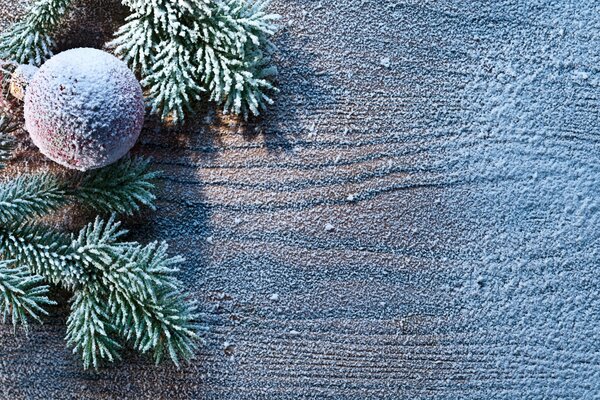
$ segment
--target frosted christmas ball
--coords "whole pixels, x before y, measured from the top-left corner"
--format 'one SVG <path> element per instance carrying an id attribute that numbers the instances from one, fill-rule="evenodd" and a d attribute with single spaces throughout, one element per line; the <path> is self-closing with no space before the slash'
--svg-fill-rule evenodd
<path id="1" fill-rule="evenodd" d="M 26 87 L 24 111 L 26 128 L 32 140 L 42 153 L 52 160 L 69 168 L 87 170 L 103 167 L 116 161 L 125 155 L 134 145 L 142 128 L 144 117 L 144 104 L 142 90 L 139 83 L 133 74 L 124 63 L 112 55 L 96 49 L 86 48 L 79 48 L 63 52 L 53 57 L 40 67 Z"/>

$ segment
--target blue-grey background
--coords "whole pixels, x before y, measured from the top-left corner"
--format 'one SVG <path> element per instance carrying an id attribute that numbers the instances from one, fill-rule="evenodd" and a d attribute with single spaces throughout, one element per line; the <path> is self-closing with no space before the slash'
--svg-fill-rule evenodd
<path id="1" fill-rule="evenodd" d="M 207 106 L 188 126 L 175 130 L 161 129 L 151 119 L 135 152 L 153 156 L 159 169 L 164 170 L 157 211 L 126 222 L 136 240 L 166 239 L 186 260 L 181 275 L 200 304 L 207 329 L 205 343 L 193 364 L 180 370 L 167 365 L 155 368 L 147 358 L 128 353 L 123 362 L 97 373 L 85 372 L 64 344 L 66 307 L 58 307 L 42 326 L 36 326 L 28 337 L 13 334 L 11 326 L 0 327 L 0 398 L 35 398 L 292 399 L 299 398 L 371 399 L 600 399 L 599 291 L 600 243 L 600 131 L 598 94 L 600 82 L 600 3 L 593 0 L 402 1 L 368 0 L 273 0 L 271 10 L 282 15 L 283 28 L 276 37 L 280 92 L 267 116 L 247 124 L 220 115 Z M 85 1 L 62 32 L 61 47 L 102 44 L 124 13 L 113 1 Z M 21 150 L 10 171 L 51 167 L 22 136 Z M 20 14 L 27 1 L 0 0 L 0 28 Z M 77 224 L 69 213 L 61 223 Z"/>

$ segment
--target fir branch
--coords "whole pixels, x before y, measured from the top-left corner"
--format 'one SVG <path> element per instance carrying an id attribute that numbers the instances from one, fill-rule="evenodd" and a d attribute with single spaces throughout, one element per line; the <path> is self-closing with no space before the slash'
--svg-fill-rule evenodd
<path id="1" fill-rule="evenodd" d="M 117 243 L 117 239 L 127 232 L 119 229 L 120 223 L 111 218 L 105 222 L 99 218 L 82 228 L 77 236 L 70 236 L 51 228 L 29 223 L 24 224 L 8 223 L 0 224 L 0 252 L 17 261 L 19 265 L 28 265 L 31 271 L 44 277 L 51 283 L 61 285 L 66 289 L 72 290 L 88 286 L 97 282 L 96 276 L 114 262 L 123 251 L 123 246 L 127 247 L 129 243 Z"/>
<path id="2" fill-rule="evenodd" d="M 172 274 L 177 271 L 171 266 L 182 261 L 181 257 L 169 257 L 167 244 L 152 243 L 146 246 L 141 246 L 134 243 L 117 242 L 117 238 L 122 234 L 117 223 L 112 219 L 104 223 L 99 219 L 82 230 L 77 240 L 73 242 L 72 247 L 80 256 L 82 267 L 92 276 L 86 287 L 95 289 L 87 293 L 89 297 L 99 293 L 108 293 L 107 312 L 108 317 L 118 331 L 119 337 L 132 343 L 133 347 L 142 352 L 153 351 L 156 362 L 162 361 L 166 352 L 177 366 L 180 358 L 190 360 L 196 345 L 195 304 L 184 300 L 181 291 L 181 284 Z"/>
<path id="3" fill-rule="evenodd" d="M 0 224 L 0 253 L 8 258 L 15 259 L 18 265 L 26 265 L 32 273 L 42 276 L 50 283 L 60 285 L 69 290 L 87 283 L 89 279 L 79 264 L 72 261 L 77 259 L 70 247 L 71 241 L 69 236 L 43 226 L 31 224 Z"/>
<path id="4" fill-rule="evenodd" d="M 195 304 L 183 301 L 179 292 L 166 290 L 162 288 L 156 302 L 143 302 L 126 292 L 116 291 L 111 293 L 109 300 L 118 321 L 120 321 L 121 335 L 133 343 L 135 349 L 143 353 L 151 351 L 157 365 L 168 355 L 176 366 L 180 366 L 180 358 L 189 361 L 193 356 L 196 346 L 197 336 L 195 332 L 197 328 L 194 322 L 197 318 Z"/>
<path id="5" fill-rule="evenodd" d="M 195 0 L 180 2 L 176 4 L 167 0 L 122 0 L 123 4 L 129 7 L 132 13 L 126 20 L 126 24 L 119 28 L 115 34 L 115 38 L 108 44 L 133 70 L 141 72 L 142 77 L 146 77 L 152 69 L 155 58 L 159 52 L 157 46 L 162 43 L 167 43 L 171 40 L 182 41 L 189 47 L 193 47 L 193 41 L 196 37 L 196 32 L 199 28 L 197 20 L 211 17 L 213 12 L 213 0 Z"/>
<path id="6" fill-rule="evenodd" d="M 33 176 L 23 176 L 0 185 L 0 252 L 18 260 L 20 265 L 28 265 L 35 273 L 45 276 L 52 283 L 61 284 L 68 289 L 85 284 L 89 277 L 84 274 L 81 258 L 91 257 L 100 250 L 100 245 L 108 242 L 113 243 L 123 232 L 112 231 L 119 225 L 112 219 L 109 221 L 110 227 L 91 226 L 97 229 L 106 228 L 106 233 L 113 235 L 109 238 L 98 236 L 96 231 L 88 227 L 84 228 L 77 239 L 71 239 L 66 235 L 46 227 L 29 223 L 33 217 L 45 215 L 67 204 L 79 201 L 92 208 L 104 212 L 111 212 L 129 215 L 139 210 L 142 205 L 153 207 L 154 195 L 151 190 L 155 186 L 149 181 L 158 174 L 149 170 L 149 161 L 142 159 L 127 159 L 102 169 L 76 177 L 74 181 L 69 179 L 60 180 L 48 174 Z M 89 240 L 93 240 L 95 247 L 88 248 Z M 87 245 L 80 241 L 89 237 Z M 89 250 L 92 254 L 88 254 L 83 250 Z"/>
<path id="7" fill-rule="evenodd" d="M 125 0 L 124 3 L 130 7 L 133 13 L 127 20 L 126 24 L 118 30 L 113 41 L 108 44 L 133 70 L 138 70 L 142 78 L 141 83 L 146 90 L 150 109 L 164 120 L 170 119 L 177 123 L 183 121 L 185 111 L 191 110 L 191 105 L 199 100 L 202 89 L 196 80 L 196 66 L 193 61 L 196 33 L 199 28 L 197 20 L 205 18 L 212 12 L 212 2 L 204 0 L 192 0 L 174 4 L 168 0 Z"/>
<path id="8" fill-rule="evenodd" d="M 97 368 L 102 360 L 113 362 L 121 358 L 119 352 L 123 346 L 114 339 L 116 328 L 113 324 L 102 300 L 107 295 L 90 292 L 86 289 L 75 293 L 72 302 L 71 311 L 67 323 L 67 344 L 73 346 L 73 353 L 81 353 L 84 369 Z"/>
<path id="9" fill-rule="evenodd" d="M 143 77 L 146 75 L 152 62 L 150 52 L 146 49 L 152 49 L 155 44 L 156 38 L 156 34 L 149 28 L 150 24 L 149 18 L 144 18 L 144 13 L 137 12 L 126 18 L 126 24 L 119 28 L 115 35 L 115 39 L 107 44 L 112 47 L 115 53 L 120 56 L 122 60 L 126 62 L 133 71 L 140 71 Z M 131 10 L 135 9 L 134 5 L 130 5 Z"/>
<path id="10" fill-rule="evenodd" d="M 270 64 L 271 60 L 268 54 L 274 48 L 269 39 L 277 30 L 275 23 L 279 16 L 266 13 L 268 1 L 260 0 L 251 1 L 241 0 L 228 0 L 217 3 L 218 9 L 214 18 L 218 23 L 202 32 L 204 44 L 197 53 L 198 71 L 210 94 L 210 100 L 223 104 L 224 111 L 243 115 L 246 119 L 249 113 L 257 115 L 274 101 L 267 94 L 277 90 L 268 80 L 278 72 Z"/>
<path id="11" fill-rule="evenodd" d="M 177 270 L 172 266 L 181 262 L 181 257 L 169 257 L 166 243 L 153 243 L 143 246 L 133 243 L 116 242 L 122 232 L 112 218 L 107 223 L 98 219 L 82 230 L 77 240 L 73 242 L 72 247 L 80 256 L 82 266 L 92 277 L 87 287 L 95 287 L 99 293 L 110 293 L 108 304 L 110 308 L 111 321 L 115 323 L 121 337 L 133 344 L 134 348 L 142 352 L 153 351 L 156 362 L 160 362 L 164 357 L 164 353 L 168 353 L 174 363 L 179 366 L 179 357 L 189 360 L 193 354 L 196 339 L 195 304 L 184 300 L 181 291 L 181 284 L 173 275 Z"/>
<path id="12" fill-rule="evenodd" d="M 167 353 L 176 365 L 180 366 L 180 359 L 189 360 L 194 354 L 197 327 L 194 321 L 197 319 L 195 303 L 185 301 L 181 292 L 181 284 L 172 274 L 178 270 L 170 267 L 182 261 L 181 257 L 169 257 L 167 253 L 168 246 L 164 243 L 152 243 L 146 246 L 131 247 L 123 256 L 126 261 L 115 271 L 105 274 L 106 283 L 110 290 L 109 303 L 124 337 L 133 343 L 135 348 L 142 352 L 153 351 L 155 362 L 159 363 Z"/>
<path id="13" fill-rule="evenodd" d="M 24 20 L 13 25 L 12 29 L 7 32 L 0 34 L 0 58 L 5 58 L 20 63 L 26 63 L 39 66 L 46 60 L 52 56 L 52 50 L 55 46 L 55 43 L 51 36 L 57 28 L 63 16 L 65 15 L 72 0 L 39 0 L 31 6 Z"/>
<path id="14" fill-rule="evenodd" d="M 0 313 L 2 314 L 4 323 L 9 317 L 15 329 L 18 324 L 22 324 L 26 329 L 28 325 L 28 317 L 41 322 L 40 315 L 49 315 L 43 306 L 57 304 L 48 298 L 48 291 L 49 287 L 43 283 L 44 278 L 38 275 L 32 275 L 25 266 L 15 267 L 13 265 L 14 261 L 1 260 L 0 263 Z"/>
<path id="15" fill-rule="evenodd" d="M 13 224 L 39 216 L 43 216 L 65 204 L 67 201 L 65 192 L 59 180 L 47 173 L 43 174 L 30 176 L 22 176 L 4 183 L 0 185 L 0 222 L 5 224 L 9 223 Z"/>
<path id="16" fill-rule="evenodd" d="M 86 174 L 82 174 L 72 182 L 68 180 L 60 180 L 51 174 L 47 173 L 36 175 L 24 175 L 0 185 L 0 222 L 15 224 L 39 216 L 43 216 L 71 202 L 78 201 L 91 208 L 104 213 L 117 213 L 123 215 L 131 215 L 139 210 L 142 205 L 154 208 L 153 202 L 156 196 L 150 191 L 155 187 L 151 182 L 159 173 L 149 171 L 149 161 L 144 159 L 125 159 L 115 164 Z"/>
<path id="17" fill-rule="evenodd" d="M 191 110 L 191 104 L 200 100 L 200 93 L 205 90 L 195 82 L 195 67 L 191 62 L 192 55 L 186 44 L 176 39 L 161 42 L 158 46 L 158 50 L 149 74 L 141 83 L 147 90 L 147 95 L 150 100 L 151 111 L 157 114 L 164 120 L 171 118 L 176 122 L 183 121 L 185 112 Z"/>
<path id="18" fill-rule="evenodd" d="M 183 261 L 182 257 L 169 257 L 168 252 L 168 246 L 164 243 L 153 242 L 145 246 L 134 244 L 125 244 L 125 247 L 121 247 L 119 253 L 120 263 L 113 263 L 104 273 L 105 285 L 110 286 L 118 290 L 125 290 L 140 300 L 158 302 L 158 296 L 156 289 L 167 288 L 175 290 L 181 286 L 180 282 L 172 275 L 179 270 L 173 266 Z"/>
<path id="19" fill-rule="evenodd" d="M 276 90 L 269 79 L 277 71 L 270 66 L 269 54 L 273 48 L 268 38 L 275 33 L 278 16 L 265 12 L 269 1 L 259 0 L 235 0 L 213 1 L 192 0 L 183 2 L 183 6 L 175 6 L 168 0 L 124 0 L 125 4 L 131 7 L 133 13 L 117 32 L 114 40 L 108 44 L 120 57 L 141 74 L 152 110 L 165 119 L 183 122 L 185 111 L 190 109 L 203 91 L 208 91 L 210 100 L 224 105 L 225 111 L 247 116 L 251 113 L 256 115 L 272 101 L 268 94 Z"/>
<path id="20" fill-rule="evenodd" d="M 169 257 L 166 243 L 154 243 L 144 246 L 138 244 L 118 241 L 125 232 L 112 216 L 107 222 L 98 218 L 69 240 L 64 234 L 38 226 L 0 226 L 0 252 L 14 257 L 20 265 L 29 265 L 32 272 L 42 275 L 49 281 L 76 292 L 72 318 L 70 318 L 68 340 L 83 357 L 85 367 L 97 367 L 101 359 L 111 360 L 118 355 L 110 349 L 116 350 L 119 338 L 131 342 L 134 348 L 142 352 L 153 351 L 155 362 L 160 362 L 166 354 L 179 366 L 180 359 L 189 360 L 196 346 L 196 322 L 195 304 L 184 299 L 182 293 L 182 284 L 173 276 L 177 269 L 172 267 L 183 260 L 179 257 Z M 99 326 L 106 327 L 109 323 L 112 328 L 97 336 L 92 335 Z M 99 321 L 82 319 L 82 315 L 91 315 Z M 96 309 L 99 304 L 106 304 L 106 308 Z"/>
<path id="21" fill-rule="evenodd" d="M 67 192 L 85 205 L 101 213 L 117 213 L 121 215 L 131 215 L 139 211 L 142 205 L 154 209 L 154 203 L 156 196 L 151 192 L 154 188 L 152 180 L 159 176 L 158 172 L 150 171 L 150 161 L 142 158 L 126 158 L 109 166 L 83 174 Z"/>
<path id="22" fill-rule="evenodd" d="M 250 114 L 258 115 L 274 102 L 268 93 L 278 91 L 267 78 L 275 75 L 276 71 L 271 66 L 260 50 L 255 50 L 254 55 L 250 51 L 243 61 L 235 58 L 228 58 L 224 55 L 217 55 L 209 45 L 198 53 L 199 58 L 203 58 L 206 64 L 199 68 L 204 71 L 204 82 L 211 94 L 209 99 L 222 104 L 225 113 L 241 114 L 246 119 Z"/>
<path id="23" fill-rule="evenodd" d="M 78 236 L 73 238 L 70 245 L 70 249 L 73 254 L 68 258 L 78 265 L 79 270 L 83 271 L 87 277 L 86 286 L 91 287 L 91 286 L 98 287 L 98 283 L 102 283 L 103 274 L 115 263 L 118 263 L 122 250 L 130 245 L 129 243 L 118 243 L 118 238 L 127 233 L 125 230 L 120 229 L 120 222 L 114 220 L 114 214 L 109 220 L 105 221 L 97 217 L 93 223 L 90 223 L 80 230 Z"/>

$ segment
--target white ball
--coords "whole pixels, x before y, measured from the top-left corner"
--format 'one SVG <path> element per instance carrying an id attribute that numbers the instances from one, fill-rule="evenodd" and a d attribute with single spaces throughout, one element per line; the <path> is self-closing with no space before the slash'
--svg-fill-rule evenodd
<path id="1" fill-rule="evenodd" d="M 63 52 L 53 57 L 41 66 L 26 89 L 24 110 L 25 116 L 25 125 L 34 143 L 45 156 L 71 169 L 86 170 L 103 167 L 116 161 L 122 157 L 133 147 L 142 129 L 144 117 L 144 105 L 142 89 L 135 76 L 124 63 L 109 53 L 90 48 L 79 48 Z"/>

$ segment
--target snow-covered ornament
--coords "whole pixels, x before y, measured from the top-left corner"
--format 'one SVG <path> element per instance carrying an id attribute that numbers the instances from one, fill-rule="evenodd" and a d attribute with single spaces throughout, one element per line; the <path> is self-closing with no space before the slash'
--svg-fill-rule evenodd
<path id="1" fill-rule="evenodd" d="M 144 103 L 142 89 L 135 76 L 124 63 L 112 55 L 97 49 L 87 48 L 79 48 L 63 52 L 53 57 L 40 67 L 26 87 L 24 112 L 25 118 L 25 126 L 32 140 L 45 156 L 66 167 L 83 171 L 102 167 L 112 163 L 124 156 L 134 145 L 141 131 L 144 118 Z"/>

